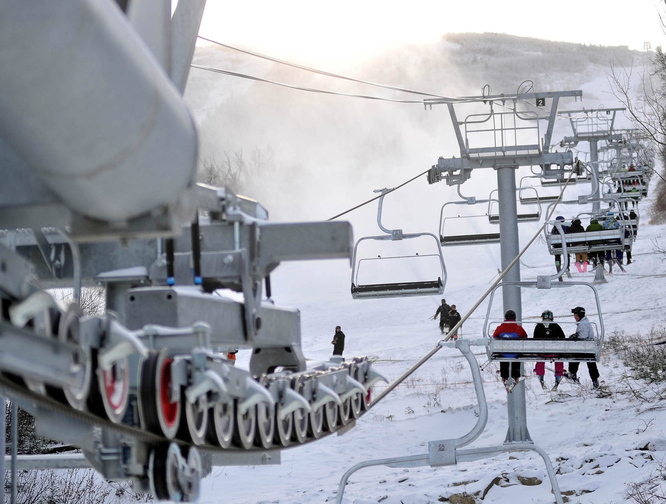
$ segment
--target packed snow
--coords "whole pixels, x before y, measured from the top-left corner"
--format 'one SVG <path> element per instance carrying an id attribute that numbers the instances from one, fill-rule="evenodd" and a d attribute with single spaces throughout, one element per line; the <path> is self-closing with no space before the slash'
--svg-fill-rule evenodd
<path id="1" fill-rule="evenodd" d="M 343 473 L 355 465 L 368 460 L 427 454 L 429 441 L 452 439 L 465 435 L 475 426 L 479 411 L 468 363 L 457 349 L 444 347 L 344 433 L 281 451 L 281 464 L 215 468 L 202 482 L 201 504 L 223 503 L 307 504 L 335 502 Z M 348 261 L 283 263 L 272 276 L 275 305 L 297 307 L 301 310 L 303 351 L 310 362 L 328 360 L 332 351 L 331 341 L 335 326 L 340 324 L 347 337 L 344 356 L 368 355 L 376 359 L 375 366 L 391 383 L 438 345 L 441 336 L 437 322 L 431 319 L 442 296 L 468 318 L 463 325 L 462 338 L 474 341 L 482 337 L 489 298 L 472 314 L 467 312 L 488 289 L 498 273 L 499 245 L 446 248 L 448 279 L 445 295 L 391 299 L 353 300 L 350 294 L 350 266 Z M 624 380 L 627 371 L 615 354 L 604 352 L 599 367 L 604 392 L 593 391 L 585 364 L 580 367 L 581 386 L 564 380 L 556 392 L 545 392 L 535 378 L 531 362 L 524 365 L 528 432 L 534 444 L 547 452 L 566 503 L 625 503 L 627 487 L 660 472 L 666 453 L 663 425 L 666 418 L 663 401 L 640 402 L 628 385 L 645 386 Z M 389 468 L 384 465 L 362 469 L 350 476 L 341 502 L 350 504 L 422 504 L 439 502 L 528 503 L 555 503 L 545 464 L 536 452 L 506 452 L 475 461 L 440 467 Z M 649 198 L 638 205 L 643 216 L 633 254 L 633 262 L 597 285 L 606 339 L 615 333 L 638 334 L 647 339 L 652 329 L 665 329 L 664 294 L 666 283 L 663 256 L 655 251 L 665 226 L 648 224 Z M 542 310 L 551 309 L 568 335 L 574 330 L 571 309 L 580 305 L 586 307 L 590 318 L 600 323 L 593 297 L 585 285 L 568 289 L 522 292 L 522 314 L 529 335 Z M 481 436 L 464 449 L 503 446 L 508 428 L 507 393 L 498 375 L 498 362 L 488 362 L 483 346 L 472 346 L 481 369 L 490 418 Z M 541 237 L 521 257 L 521 280 L 535 280 L 537 275 L 551 275 L 555 272 L 554 261 Z M 572 267 L 572 282 L 593 282 L 595 275 L 592 271 L 582 274 Z M 539 226 L 521 226 L 521 246 L 529 240 Z M 249 350 L 239 352 L 238 366 L 248 365 Z M 501 313 L 501 293 L 497 293 L 491 312 Z M 553 385 L 553 363 L 547 363 L 546 382 Z M 374 387 L 375 396 L 387 387 L 382 383 Z"/>

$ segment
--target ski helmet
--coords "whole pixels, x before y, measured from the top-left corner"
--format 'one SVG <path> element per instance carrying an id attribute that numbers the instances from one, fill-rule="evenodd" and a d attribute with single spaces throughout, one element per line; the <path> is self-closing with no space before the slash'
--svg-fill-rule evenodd
<path id="1" fill-rule="evenodd" d="M 549 310 L 544 310 L 541 316 L 542 319 L 551 320 L 551 322 L 554 318 L 553 312 Z"/>
<path id="2" fill-rule="evenodd" d="M 504 315 L 505 320 L 516 320 L 516 315 L 515 311 L 511 310 L 507 310 L 505 313 L 505 317 Z"/>
<path id="3" fill-rule="evenodd" d="M 581 318 L 585 316 L 585 309 L 582 307 L 578 306 L 571 310 L 572 314 L 578 315 Z"/>

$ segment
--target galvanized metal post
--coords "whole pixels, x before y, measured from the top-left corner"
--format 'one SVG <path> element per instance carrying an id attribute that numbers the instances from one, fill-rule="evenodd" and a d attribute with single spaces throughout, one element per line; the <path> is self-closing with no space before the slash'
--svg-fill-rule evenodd
<path id="1" fill-rule="evenodd" d="M 593 178 L 597 181 L 596 186 L 596 190 L 594 194 L 591 195 L 593 199 L 598 200 L 593 202 L 593 212 L 597 213 L 600 208 L 600 201 L 597 201 L 604 195 L 600 194 L 602 189 L 600 184 L 598 183 L 599 179 L 599 169 L 598 148 L 598 144 L 597 140 L 591 139 L 589 140 L 590 150 L 590 162 L 592 173 Z"/>
<path id="2" fill-rule="evenodd" d="M 509 166 L 497 168 L 498 187 L 498 202 L 500 218 L 500 238 L 501 264 L 503 271 L 516 258 L 519 252 L 519 238 L 517 216 L 516 185 L 515 174 L 517 166 Z M 505 442 L 531 442 L 527 426 L 525 392 L 524 382 L 520 382 L 507 396 L 508 418 L 509 426 Z M 509 309 L 516 311 L 518 321 L 522 321 L 522 305 L 521 292 L 518 286 L 503 286 L 503 307 L 505 311 Z M 504 278 L 508 282 L 520 282 L 520 269 L 518 261 Z"/>
<path id="3" fill-rule="evenodd" d="M 17 481 L 16 476 L 17 472 L 18 430 L 18 407 L 15 401 L 11 401 L 11 479 L 11 504 L 16 504 L 17 500 Z"/>
<path id="4" fill-rule="evenodd" d="M 2 413 L 0 416 L 0 432 L 2 435 L 0 439 L 0 455 L 1 453 L 0 462 L 0 504 L 4 504 L 5 500 L 5 462 L 6 445 L 5 441 L 6 433 L 6 398 L 0 394 L 0 401 L 2 404 Z"/>

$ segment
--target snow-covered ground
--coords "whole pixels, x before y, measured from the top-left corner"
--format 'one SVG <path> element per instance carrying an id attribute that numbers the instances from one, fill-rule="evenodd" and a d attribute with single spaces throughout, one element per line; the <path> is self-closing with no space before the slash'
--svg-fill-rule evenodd
<path id="1" fill-rule="evenodd" d="M 468 364 L 457 349 L 444 348 L 368 412 L 348 432 L 281 452 L 281 465 L 233 467 L 214 467 L 212 474 L 202 481 L 201 504 L 224 502 L 310 504 L 335 501 L 340 479 L 347 470 L 362 461 L 428 453 L 428 441 L 459 438 L 474 428 L 479 410 Z M 627 372 L 614 354 L 603 355 L 599 368 L 609 392 L 601 397 L 592 389 L 585 365 L 581 365 L 582 386 L 564 382 L 557 393 L 543 392 L 527 362 L 526 398 L 528 430 L 533 443 L 547 452 L 557 474 L 558 486 L 569 503 L 626 503 L 626 485 L 644 480 L 660 468 L 666 454 L 664 402 L 638 402 L 622 378 Z M 345 356 L 374 355 L 377 368 L 392 382 L 437 345 L 441 335 L 436 322 L 431 320 L 441 296 L 353 301 L 349 293 L 350 267 L 347 261 L 283 263 L 272 277 L 275 304 L 301 309 L 304 354 L 313 361 L 328 360 L 332 349 L 330 342 L 335 326 L 340 324 L 347 337 Z M 384 466 L 363 469 L 351 476 L 344 492 L 344 503 L 424 504 L 437 502 L 530 503 L 553 503 L 554 499 L 544 463 L 535 452 L 514 452 L 444 467 L 389 468 Z M 597 286 L 607 338 L 615 332 L 647 336 L 651 329 L 666 326 L 665 309 L 666 271 L 662 256 L 653 251 L 666 227 L 647 224 L 650 199 L 639 204 L 643 217 L 634 251 L 634 262 Z M 497 275 L 499 246 L 445 248 L 449 281 L 444 297 L 465 316 Z M 466 448 L 481 448 L 503 445 L 508 427 L 507 394 L 497 375 L 498 363 L 488 363 L 482 347 L 472 347 L 482 368 L 483 386 L 489 409 L 489 420 L 481 436 Z M 585 305 L 592 320 L 599 318 L 588 288 L 575 287 L 547 292 L 522 291 L 523 317 L 529 327 L 544 309 L 551 309 L 568 334 L 572 331 L 571 307 Z M 553 259 L 542 239 L 537 240 L 521 259 L 521 276 L 524 281 L 554 273 Z M 487 304 L 483 303 L 464 324 L 462 336 L 470 341 L 482 336 Z M 572 280 L 592 282 L 595 273 L 575 274 Z M 247 365 L 248 351 L 240 351 L 238 365 Z M 545 379 L 553 383 L 552 363 Z M 500 293 L 493 302 L 501 313 Z M 386 384 L 375 386 L 375 395 L 385 389 Z M 474 495 L 475 500 L 461 500 L 463 495 Z M 529 235 L 521 235 L 521 242 L 527 242 Z"/>

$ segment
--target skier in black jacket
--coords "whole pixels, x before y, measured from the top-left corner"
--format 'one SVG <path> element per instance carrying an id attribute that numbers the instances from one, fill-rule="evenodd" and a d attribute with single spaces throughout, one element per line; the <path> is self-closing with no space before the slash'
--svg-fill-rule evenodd
<path id="1" fill-rule="evenodd" d="M 455 305 L 451 305 L 447 322 L 449 329 L 453 328 L 461 319 L 461 315 L 457 310 Z M 457 330 L 451 335 L 451 339 L 456 340 L 458 339 L 458 332 Z"/>
<path id="2" fill-rule="evenodd" d="M 586 272 L 588 268 L 588 252 L 577 252 L 575 255 L 575 265 L 580 273 Z M 585 228 L 582 225 L 580 219 L 574 219 L 571 226 L 569 227 L 567 232 L 568 234 L 583 233 L 585 232 Z M 582 242 L 573 242 L 572 245 L 586 244 L 583 240 Z"/>
<path id="3" fill-rule="evenodd" d="M 451 307 L 447 304 L 445 299 L 441 299 L 441 305 L 438 307 L 433 319 L 436 319 L 439 314 L 440 318 L 439 323 L 440 330 L 443 334 L 445 332 L 444 327 L 448 325 L 448 320 Z"/>
<path id="4" fill-rule="evenodd" d="M 553 322 L 554 316 L 551 310 L 545 310 L 542 314 L 542 323 L 538 323 L 535 327 L 533 335 L 534 339 L 564 339 L 565 335 L 560 325 Z M 555 362 L 555 383 L 553 390 L 557 389 L 564 373 L 564 366 L 563 362 Z M 536 362 L 535 367 L 535 373 L 539 380 L 542 387 L 546 389 L 544 381 L 545 369 L 545 362 Z M 541 356 L 546 358 L 553 357 L 548 355 Z"/>
<path id="5" fill-rule="evenodd" d="M 341 330 L 341 326 L 336 326 L 335 330 L 335 334 L 331 343 L 334 344 L 333 355 L 337 355 L 342 356 L 344 350 L 345 342 L 345 334 Z"/>

